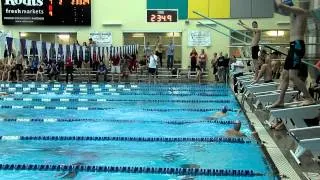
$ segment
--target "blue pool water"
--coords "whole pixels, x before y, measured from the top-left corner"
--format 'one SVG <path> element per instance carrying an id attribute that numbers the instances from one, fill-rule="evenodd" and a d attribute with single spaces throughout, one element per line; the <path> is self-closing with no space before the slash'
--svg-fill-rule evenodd
<path id="1" fill-rule="evenodd" d="M 106 141 L 51 141 L 41 140 L 35 141 L 13 140 L 0 140 L 0 164 L 47 164 L 51 165 L 80 163 L 84 165 L 131 167 L 139 167 L 180 168 L 187 164 L 194 164 L 201 168 L 208 169 L 221 169 L 250 170 L 264 175 L 254 177 L 202 176 L 192 177 L 196 179 L 274 179 L 273 172 L 268 164 L 262 151 L 256 141 L 252 136 L 247 120 L 243 113 L 236 112 L 240 107 L 231 92 L 229 88 L 216 85 L 164 84 L 151 86 L 143 84 L 119 86 L 114 84 L 102 91 L 112 88 L 120 94 L 112 95 L 100 95 L 60 94 L 52 93 L 52 89 L 47 89 L 41 94 L 12 95 L 0 101 L 0 106 L 11 106 L 7 108 L 0 108 L 0 136 L 67 136 L 134 137 L 200 138 L 205 137 L 226 137 L 225 131 L 233 127 L 233 125 L 210 122 L 206 122 L 207 117 L 217 112 L 224 104 L 235 112 L 228 112 L 227 116 L 218 119 L 223 122 L 238 120 L 242 122 L 242 131 L 247 135 L 245 139 L 247 143 L 213 142 L 160 142 Z M 73 178 L 78 179 L 168 179 L 187 179 L 188 176 L 164 174 L 154 174 L 106 173 L 80 172 Z M 62 177 L 61 172 L 49 171 L 0 171 L 0 179 L 58 179 Z M 28 108 L 24 109 L 10 108 L 13 106 L 74 107 L 88 107 L 111 108 L 108 110 L 42 109 Z M 90 119 L 90 121 L 58 122 L 28 122 L 29 119 Z M 103 99 L 112 100 L 107 102 L 93 101 L 50 101 L 54 99 Z M 188 94 L 188 96 L 158 95 L 144 95 L 151 92 L 155 94 L 173 91 L 177 94 L 181 93 Z M 195 95 L 196 91 L 206 93 L 223 93 L 228 95 L 220 96 L 207 96 Z M 23 87 L 28 88 L 29 84 L 21 84 L 14 92 L 23 92 Z M 17 84 L 0 84 L 0 87 L 15 87 Z M 91 88 L 99 88 L 105 85 L 87 85 Z M 122 95 L 123 88 L 132 90 Z M 62 84 L 59 91 L 64 91 L 67 87 Z M 74 86 L 86 88 L 84 84 L 75 84 Z M 139 88 L 139 95 L 130 95 L 130 93 L 136 92 Z M 32 84 L 32 87 L 41 87 L 41 84 Z M 2 88 L 2 91 L 9 92 L 9 89 Z M 46 101 L 39 101 L 39 99 L 46 99 Z M 207 109 L 215 109 L 208 111 L 203 111 Z M 34 92 L 39 92 L 35 88 Z"/>

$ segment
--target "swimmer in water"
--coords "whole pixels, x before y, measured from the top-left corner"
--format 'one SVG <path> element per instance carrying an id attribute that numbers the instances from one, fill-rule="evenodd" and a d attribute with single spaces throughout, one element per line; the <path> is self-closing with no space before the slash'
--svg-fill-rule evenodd
<path id="1" fill-rule="evenodd" d="M 231 136 L 242 137 L 246 136 L 245 134 L 240 131 L 241 127 L 241 123 L 240 121 L 236 121 L 234 124 L 234 128 L 232 129 L 227 130 L 226 133 L 227 136 Z"/>
<path id="2" fill-rule="evenodd" d="M 56 176 L 56 177 L 60 177 L 62 179 L 73 179 L 77 176 L 78 172 L 76 171 L 69 171 L 67 172 L 63 172 L 57 175 Z M 84 163 L 78 162 L 71 165 L 74 166 L 80 166 L 84 165 Z"/>
<path id="3" fill-rule="evenodd" d="M 220 110 L 222 111 L 217 112 L 211 116 L 206 119 L 208 120 L 216 120 L 222 117 L 225 117 L 227 114 L 228 110 L 227 106 L 222 106 L 224 107 Z"/>

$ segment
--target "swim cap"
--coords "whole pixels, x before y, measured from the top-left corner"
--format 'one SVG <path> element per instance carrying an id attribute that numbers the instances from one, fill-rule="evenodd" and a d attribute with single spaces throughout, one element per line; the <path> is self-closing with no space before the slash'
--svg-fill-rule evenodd
<path id="1" fill-rule="evenodd" d="M 290 6 L 294 6 L 294 4 L 292 0 L 283 0 L 282 2 L 287 5 Z"/>
<path id="2" fill-rule="evenodd" d="M 220 110 L 224 113 L 226 113 L 228 110 L 227 106 L 223 106 L 222 110 Z"/>

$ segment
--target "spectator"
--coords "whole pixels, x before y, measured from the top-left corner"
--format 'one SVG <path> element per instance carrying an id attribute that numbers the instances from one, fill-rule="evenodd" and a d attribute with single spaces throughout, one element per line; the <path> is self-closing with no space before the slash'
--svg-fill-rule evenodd
<path id="1" fill-rule="evenodd" d="M 121 64 L 122 64 L 121 71 L 122 69 L 122 78 L 128 80 L 129 76 L 129 64 L 132 58 L 132 57 L 127 54 L 123 57 L 122 61 L 123 60 Z"/>
<path id="2" fill-rule="evenodd" d="M 213 70 L 213 75 L 215 76 L 215 80 L 218 81 L 218 78 L 216 74 L 217 72 L 217 62 L 218 56 L 217 58 L 217 53 L 215 53 L 214 52 L 213 57 L 211 61 L 211 65 Z"/>
<path id="3" fill-rule="evenodd" d="M 49 64 L 48 69 L 47 67 L 48 71 L 48 77 L 51 82 L 52 78 L 53 76 L 55 80 L 58 80 L 59 70 L 56 63 L 55 62 L 51 62 L 53 63 Z"/>
<path id="4" fill-rule="evenodd" d="M 73 63 L 70 57 L 68 57 L 66 63 L 65 67 L 66 65 L 66 83 L 68 83 L 69 78 L 68 78 L 70 74 L 71 78 L 71 83 L 73 80 Z"/>
<path id="5" fill-rule="evenodd" d="M 199 65 L 202 72 L 206 71 L 206 65 L 207 61 L 208 57 L 207 59 L 207 55 L 204 50 L 203 48 L 201 51 L 201 54 L 199 56 Z"/>
<path id="6" fill-rule="evenodd" d="M 0 80 L 4 81 L 6 77 L 7 79 L 11 68 L 11 65 L 9 64 L 4 64 L 2 76 L 2 79 Z"/>
<path id="7" fill-rule="evenodd" d="M 174 45 L 172 40 L 171 39 L 169 46 L 168 44 L 167 55 L 167 67 L 169 71 L 169 67 L 172 71 L 174 61 L 175 45 Z"/>
<path id="8" fill-rule="evenodd" d="M 267 55 L 266 58 L 262 58 L 261 60 L 262 65 L 260 69 L 257 77 L 253 82 L 253 84 L 256 83 L 258 83 L 260 79 L 261 79 L 263 75 L 264 77 L 264 83 L 268 83 L 273 82 L 272 77 L 272 72 L 271 57 L 273 56 Z"/>
<path id="9" fill-rule="evenodd" d="M 197 63 L 198 55 L 195 48 L 193 48 L 190 54 L 191 64 L 191 72 L 195 72 L 196 70 Z"/>
<path id="10" fill-rule="evenodd" d="M 155 52 L 156 50 L 156 55 L 159 59 L 160 65 L 160 67 L 162 67 L 162 63 L 163 53 L 163 46 L 161 42 L 160 41 L 160 36 L 158 40 L 157 39 L 156 47 Z"/>
<path id="11" fill-rule="evenodd" d="M 98 70 L 96 76 L 96 81 L 99 82 L 99 75 L 104 75 L 104 80 L 106 83 L 107 79 L 107 68 L 105 64 L 104 65 L 103 61 L 101 61 L 98 67 Z"/>
<path id="12" fill-rule="evenodd" d="M 19 51 L 17 57 L 16 72 L 17 72 L 16 77 L 17 77 L 17 81 L 19 81 L 20 76 L 22 79 L 22 81 L 24 81 L 24 77 L 23 66 L 23 57 L 21 53 Z"/>
<path id="13" fill-rule="evenodd" d="M 238 61 L 234 55 L 232 60 L 234 61 L 231 65 L 231 73 L 233 74 L 233 78 L 234 92 L 237 93 L 238 93 L 238 90 L 237 77 L 243 76 L 244 69 L 244 65 L 242 61 L 239 60 Z"/>
<path id="14" fill-rule="evenodd" d="M 37 70 L 39 63 L 38 59 L 34 56 L 32 56 L 31 59 L 32 59 L 31 62 L 31 72 L 32 74 L 36 74 L 37 72 Z"/>
<path id="15" fill-rule="evenodd" d="M 229 68 L 230 64 L 228 63 L 230 63 L 230 59 L 228 54 L 226 53 L 224 57 L 224 61 L 223 65 L 225 70 L 224 72 L 224 74 L 225 72 L 224 77 L 227 82 L 229 78 Z"/>
<path id="16" fill-rule="evenodd" d="M 158 59 L 158 57 L 152 52 L 150 57 L 149 58 L 149 64 L 148 62 L 149 71 L 148 69 L 149 75 L 149 84 L 151 81 L 151 75 L 153 75 L 153 79 L 155 84 L 156 82 L 156 77 L 155 79 L 157 65 Z"/>
<path id="17" fill-rule="evenodd" d="M 43 62 L 39 64 L 41 65 L 38 66 L 38 70 L 36 76 L 36 81 L 38 81 L 38 77 L 40 76 L 41 77 L 41 81 L 43 81 L 43 77 L 45 64 Z"/>
<path id="18" fill-rule="evenodd" d="M 131 74 L 133 71 L 137 71 L 137 53 L 133 53 L 131 56 L 129 66 L 129 70 Z"/>
<path id="19" fill-rule="evenodd" d="M 16 75 L 16 62 L 14 61 L 13 60 L 10 66 L 9 65 L 8 78 L 7 80 L 8 82 L 13 81 L 17 78 Z"/>
<path id="20" fill-rule="evenodd" d="M 112 80 L 110 81 L 114 82 L 114 74 L 118 74 L 118 82 L 120 82 L 121 78 L 120 80 L 121 76 L 120 78 L 121 73 L 120 68 L 120 55 L 118 54 L 112 57 L 111 58 L 112 67 L 111 65 Z"/>
<path id="21" fill-rule="evenodd" d="M 218 82 L 224 82 L 225 80 L 225 64 L 224 59 L 225 59 L 221 51 L 217 60 L 217 68 Z"/>

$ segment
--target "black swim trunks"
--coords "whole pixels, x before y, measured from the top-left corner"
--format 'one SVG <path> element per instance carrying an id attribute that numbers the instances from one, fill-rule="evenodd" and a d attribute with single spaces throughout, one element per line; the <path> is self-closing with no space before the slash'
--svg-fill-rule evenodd
<path id="1" fill-rule="evenodd" d="M 285 70 L 296 69 L 296 70 L 300 69 L 301 62 L 303 57 L 304 57 L 305 53 L 305 44 L 303 40 L 298 40 L 291 42 L 290 45 L 289 53 L 285 61 L 284 68 Z"/>
<path id="2" fill-rule="evenodd" d="M 270 81 L 264 81 L 264 83 L 269 83 L 274 81 L 272 80 L 268 80 Z"/>
<path id="3" fill-rule="evenodd" d="M 259 56 L 258 57 L 259 50 L 260 52 L 259 46 L 253 46 L 251 47 L 252 59 L 253 59 L 257 60 Z"/>

